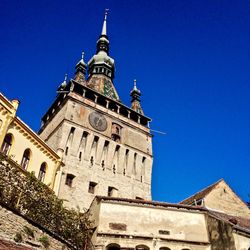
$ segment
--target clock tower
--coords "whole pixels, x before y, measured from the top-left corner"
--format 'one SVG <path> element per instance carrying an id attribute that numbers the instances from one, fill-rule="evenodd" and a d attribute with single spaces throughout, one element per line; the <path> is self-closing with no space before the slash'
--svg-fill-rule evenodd
<path id="1" fill-rule="evenodd" d="M 131 108 L 121 102 L 113 83 L 115 64 L 109 53 L 109 40 L 107 34 L 107 11 L 105 15 L 101 34 L 97 42 L 96 53 L 86 64 L 83 54 L 81 60 L 77 63 L 74 77 L 69 80 L 65 79 L 59 88 L 57 97 L 42 119 L 42 124 L 39 134 L 54 150 L 60 149 L 64 151 L 63 161 L 65 165 L 57 174 L 58 186 L 57 196 L 65 200 L 66 206 L 83 209 L 88 209 L 95 195 L 104 196 L 109 196 L 126 198 L 151 200 L 152 145 L 152 136 L 149 129 L 149 123 L 151 119 L 144 115 L 140 102 L 140 93 L 135 83 L 131 95 Z"/>

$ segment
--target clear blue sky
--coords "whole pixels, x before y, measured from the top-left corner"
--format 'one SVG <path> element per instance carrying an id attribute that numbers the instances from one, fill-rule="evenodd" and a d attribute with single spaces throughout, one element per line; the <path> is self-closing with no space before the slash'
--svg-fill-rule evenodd
<path id="1" fill-rule="evenodd" d="M 0 11 L 1 34 L 0 43 L 0 91 L 10 98 L 18 98 L 22 102 L 17 114 L 31 127 L 37 132 L 40 125 L 40 119 L 55 97 L 57 87 L 63 79 L 66 72 L 72 77 L 75 65 L 80 58 L 83 49 L 88 61 L 94 53 L 96 42 L 101 30 L 104 9 L 109 7 L 108 32 L 111 44 L 110 54 L 116 61 L 116 69 L 115 86 L 123 102 L 129 106 L 129 94 L 135 77 L 142 92 L 142 104 L 145 114 L 153 118 L 151 129 L 168 132 L 166 136 L 155 134 L 153 142 L 154 158 L 152 190 L 154 200 L 177 202 L 223 177 L 239 195 L 246 201 L 250 192 L 249 184 L 250 176 L 250 121 L 249 52 L 250 36 L 249 1 L 217 0 L 206 1 L 196 0 L 151 0 L 75 1 L 43 0 L 39 1 L 17 0 L 12 1 L 0 0 Z"/>

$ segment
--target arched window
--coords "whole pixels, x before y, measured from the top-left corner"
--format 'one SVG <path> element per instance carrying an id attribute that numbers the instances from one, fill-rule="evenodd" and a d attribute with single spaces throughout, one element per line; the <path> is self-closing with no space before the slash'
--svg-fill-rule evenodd
<path id="1" fill-rule="evenodd" d="M 166 247 L 160 247 L 159 250 L 172 250 L 170 248 Z"/>
<path id="2" fill-rule="evenodd" d="M 110 244 L 105 248 L 108 250 L 120 250 L 120 246 L 118 244 L 112 243 L 114 244 Z"/>
<path id="3" fill-rule="evenodd" d="M 149 250 L 150 248 L 148 246 L 144 245 L 138 245 L 138 247 L 137 245 L 135 249 L 138 250 Z"/>
<path id="4" fill-rule="evenodd" d="M 45 177 L 47 166 L 48 165 L 44 162 L 45 163 L 42 163 L 39 171 L 38 178 L 39 180 L 43 182 Z"/>
<path id="5" fill-rule="evenodd" d="M 10 134 L 6 134 L 6 135 L 3 142 L 1 149 L 1 150 L 4 155 L 8 155 L 9 152 L 12 144 L 13 142 L 13 136 Z"/>
<path id="6" fill-rule="evenodd" d="M 21 167 L 25 169 L 27 169 L 28 165 L 30 161 L 31 152 L 30 149 L 26 149 L 24 152 L 23 157 L 21 163 Z"/>

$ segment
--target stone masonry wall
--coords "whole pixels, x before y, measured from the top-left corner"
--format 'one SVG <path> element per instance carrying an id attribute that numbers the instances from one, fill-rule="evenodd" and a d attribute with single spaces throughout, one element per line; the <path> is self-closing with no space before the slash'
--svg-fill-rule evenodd
<path id="1" fill-rule="evenodd" d="M 209 208 L 218 210 L 223 212 L 229 214 L 245 218 L 250 218 L 250 211 L 248 207 L 243 202 L 233 191 L 224 181 L 222 181 L 209 193 L 205 199 L 205 206 Z"/>
<path id="2" fill-rule="evenodd" d="M 69 99 L 64 101 L 59 108 L 60 108 L 50 122 L 45 126 L 40 135 L 48 144 L 55 149 L 62 148 L 64 151 L 63 161 L 65 165 L 60 183 L 59 193 L 59 197 L 65 200 L 65 205 L 74 208 L 78 207 L 82 210 L 87 209 L 96 195 L 107 196 L 109 187 L 113 188 L 112 196 L 128 198 L 140 198 L 150 200 L 151 196 L 152 153 L 152 138 L 147 128 L 112 111 L 100 106 L 93 102 L 74 94 L 74 99 Z M 95 111 L 101 112 L 105 117 L 107 121 L 107 129 L 104 131 L 95 130 L 89 123 L 89 114 Z M 112 127 L 113 122 L 121 127 L 121 140 L 118 142 L 111 139 Z M 72 185 L 66 185 L 67 174 L 73 176 Z M 93 192 L 89 192 L 89 188 L 90 182 L 97 184 Z M 85 132 L 87 134 L 86 138 L 82 138 Z"/>
<path id="3" fill-rule="evenodd" d="M 207 216 L 207 225 L 211 246 L 211 250 L 236 250 L 232 227 L 227 223 L 210 216 Z"/>
<path id="4" fill-rule="evenodd" d="M 1 206 L 0 207 L 0 243 L 1 249 L 9 249 L 11 244 L 5 242 L 12 242 L 12 246 L 15 243 L 16 248 L 12 249 L 35 249 L 60 250 L 67 249 L 63 242 L 60 241 L 44 230 L 43 230 L 32 224 L 21 216 L 16 214 L 13 212 Z"/>

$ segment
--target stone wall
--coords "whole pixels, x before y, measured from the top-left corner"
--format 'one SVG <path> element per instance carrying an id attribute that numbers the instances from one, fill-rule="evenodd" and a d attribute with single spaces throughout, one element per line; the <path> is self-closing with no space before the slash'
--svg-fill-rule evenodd
<path id="1" fill-rule="evenodd" d="M 217 184 L 215 188 L 205 197 L 205 206 L 211 209 L 214 209 L 218 211 L 224 212 L 224 213 L 249 219 L 250 217 L 250 211 L 248 207 L 246 205 L 234 192 L 224 181 L 221 181 L 221 182 Z"/>
<path id="2" fill-rule="evenodd" d="M 235 243 L 234 239 L 232 226 L 231 226 L 227 223 L 210 216 L 207 216 L 207 226 L 210 240 L 211 244 L 211 250 L 236 250 L 240 249 L 235 247 Z"/>
<path id="3" fill-rule="evenodd" d="M 59 193 L 59 197 L 65 200 L 65 205 L 74 208 L 78 207 L 82 210 L 88 209 L 93 199 L 96 195 L 107 196 L 109 188 L 113 188 L 112 195 L 116 197 L 137 198 L 151 200 L 152 149 L 152 139 L 148 128 L 104 107 L 71 92 L 72 97 L 64 100 L 60 105 L 52 118 L 41 131 L 41 136 L 49 145 L 55 149 L 60 148 L 64 150 L 63 162 L 65 163 L 60 184 Z M 99 131 L 93 128 L 89 122 L 89 114 L 95 111 L 99 111 L 104 115 L 107 121 L 107 129 L 104 131 Z M 112 131 L 112 127 L 114 123 L 121 127 L 121 137 L 119 142 L 115 141 L 111 139 Z M 72 185 L 67 185 L 67 175 L 73 176 Z M 93 191 L 89 193 L 89 188 L 90 182 L 94 183 L 95 187 Z M 86 138 L 84 136 L 85 132 Z"/>
<path id="4" fill-rule="evenodd" d="M 13 249 L 43 249 L 60 250 L 67 249 L 63 241 L 54 235 L 32 223 L 16 213 L 0 205 L 0 249 L 10 249 L 11 246 L 13 246 Z"/>

